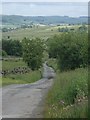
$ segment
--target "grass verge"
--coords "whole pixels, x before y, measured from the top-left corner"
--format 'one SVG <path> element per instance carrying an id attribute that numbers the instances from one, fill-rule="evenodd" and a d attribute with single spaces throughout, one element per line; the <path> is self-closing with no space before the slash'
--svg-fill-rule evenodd
<path id="1" fill-rule="evenodd" d="M 19 74 L 15 75 L 11 74 L 7 76 L 2 78 L 2 86 L 13 84 L 28 84 L 36 81 L 40 79 L 41 77 L 41 75 L 40 71 L 32 71 L 29 73 L 23 74 Z"/>
<path id="2" fill-rule="evenodd" d="M 64 72 L 60 73 L 59 70 L 56 74 L 56 77 L 54 81 L 54 83 L 46 98 L 45 105 L 44 117 L 47 118 L 87 118 L 88 116 L 88 97 L 87 99 L 88 93 L 88 70 L 83 68 L 81 68 L 71 71 Z"/>

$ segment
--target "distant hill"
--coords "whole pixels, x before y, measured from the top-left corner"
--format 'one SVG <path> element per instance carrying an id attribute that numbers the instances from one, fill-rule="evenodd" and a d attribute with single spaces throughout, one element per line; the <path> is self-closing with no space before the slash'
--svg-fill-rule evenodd
<path id="1" fill-rule="evenodd" d="M 87 25 L 88 21 L 88 17 L 83 16 L 81 17 L 76 17 L 78 18 L 74 17 L 62 16 L 32 16 L 34 17 L 30 16 L 25 16 L 11 15 L 2 15 L 2 23 L 5 24 L 18 24 L 16 25 L 20 24 L 18 25 L 25 24 L 31 24 L 35 23 L 40 24 L 79 24 L 86 23 Z M 0 17 L 1 18 L 1 14 Z M 1 19 L 0 20 L 1 23 Z"/>

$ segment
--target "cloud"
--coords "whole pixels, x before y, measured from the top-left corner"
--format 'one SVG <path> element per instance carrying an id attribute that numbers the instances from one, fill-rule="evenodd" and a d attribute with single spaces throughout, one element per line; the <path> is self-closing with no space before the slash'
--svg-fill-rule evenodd
<path id="1" fill-rule="evenodd" d="M 61 3 L 48 3 L 50 4 L 42 2 L 40 3 L 3 3 L 3 14 L 12 15 L 17 15 L 32 16 L 47 16 L 56 15 L 65 16 L 63 15 L 68 16 L 87 16 L 88 14 L 88 5 L 85 3 L 81 4 L 83 3 L 63 3 L 65 2 Z"/>
<path id="2" fill-rule="evenodd" d="M 31 3 L 29 6 L 32 8 L 33 8 L 37 5 L 32 3 Z"/>

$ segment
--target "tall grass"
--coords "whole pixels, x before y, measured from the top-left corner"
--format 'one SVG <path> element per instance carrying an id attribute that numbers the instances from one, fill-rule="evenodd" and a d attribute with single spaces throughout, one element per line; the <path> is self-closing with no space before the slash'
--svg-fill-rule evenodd
<path id="1" fill-rule="evenodd" d="M 58 72 L 56 76 L 56 78 L 54 82 L 54 84 L 50 91 L 49 91 L 48 95 L 46 99 L 45 110 L 45 114 L 44 114 L 46 118 L 86 118 L 88 113 L 88 102 L 87 98 L 88 94 L 88 73 L 87 69 L 79 68 L 74 71 L 62 72 L 63 73 Z"/>

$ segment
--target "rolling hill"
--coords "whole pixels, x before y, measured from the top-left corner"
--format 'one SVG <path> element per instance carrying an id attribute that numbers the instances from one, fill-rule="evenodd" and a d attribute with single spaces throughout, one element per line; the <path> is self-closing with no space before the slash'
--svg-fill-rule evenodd
<path id="1" fill-rule="evenodd" d="M 45 25 L 50 24 L 56 24 L 54 25 L 61 24 L 79 24 L 86 23 L 87 25 L 88 21 L 88 17 L 87 16 L 83 16 L 75 18 L 76 17 L 61 16 L 25 16 L 11 15 L 0 15 L 0 19 L 2 16 L 2 23 L 5 24 L 13 24 L 17 25 L 26 24 L 34 24 L 32 23 L 37 24 L 47 24 Z M 1 23 L 1 18 L 0 21 Z"/>

